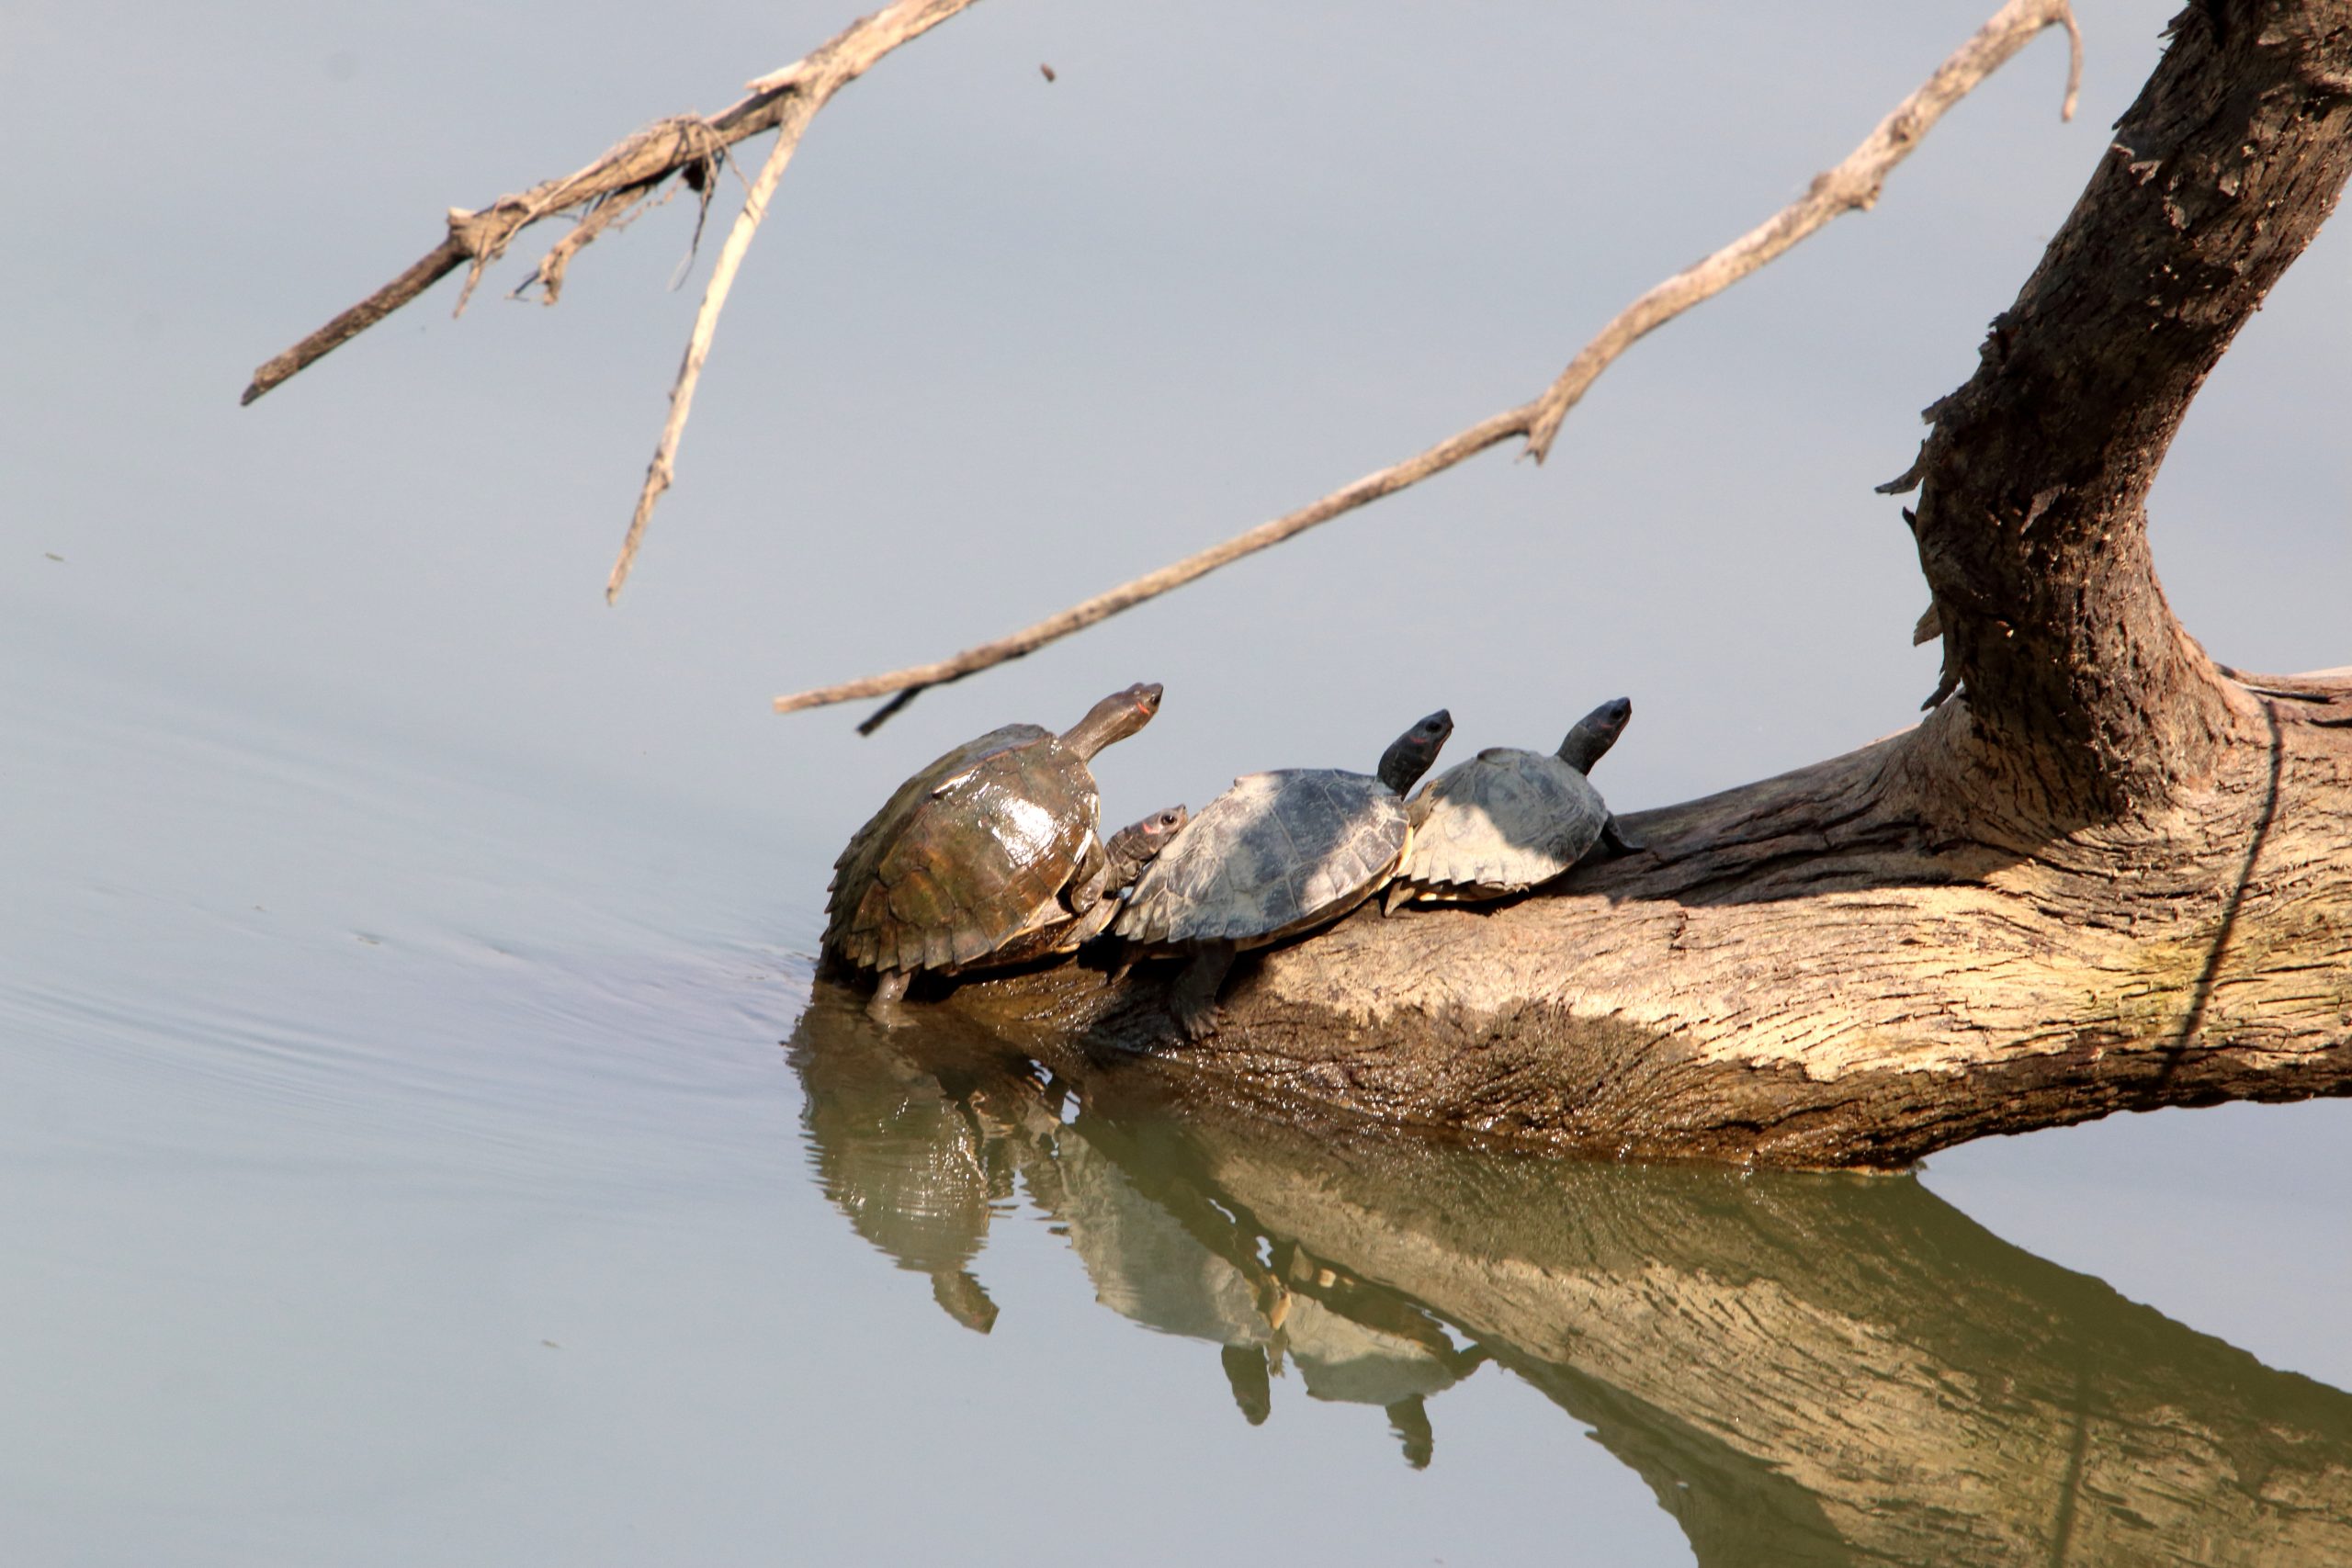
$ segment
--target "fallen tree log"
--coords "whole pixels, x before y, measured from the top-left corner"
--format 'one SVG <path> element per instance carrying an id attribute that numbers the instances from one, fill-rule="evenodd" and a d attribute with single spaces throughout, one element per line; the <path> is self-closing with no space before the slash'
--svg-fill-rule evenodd
<path id="1" fill-rule="evenodd" d="M 1146 964 L 1117 987 L 1082 965 L 961 987 L 952 1003 L 1047 1060 L 1133 1058 L 1146 1072 L 1206 1079 L 1246 1097 L 1564 1148 L 1818 1165 L 1897 1166 L 1966 1137 L 2068 1122 L 2123 1109 L 2352 1092 L 2352 671 L 2294 678 L 2240 677 L 2213 663 L 2177 624 L 2156 579 L 2147 539 L 2147 490 L 2203 378 L 2332 210 L 2352 168 L 2352 2 L 2211 0 L 2180 14 L 2165 55 L 2017 302 L 1994 322 L 1973 378 L 1934 407 L 1918 462 L 1889 490 L 1920 489 L 1911 522 L 1945 648 L 1945 676 L 1919 728 L 1814 768 L 1627 821 L 1650 849 L 1501 908 L 1358 916 L 1239 969 L 1218 1035 L 1181 1048 L 1162 1006 L 1170 966 Z"/>

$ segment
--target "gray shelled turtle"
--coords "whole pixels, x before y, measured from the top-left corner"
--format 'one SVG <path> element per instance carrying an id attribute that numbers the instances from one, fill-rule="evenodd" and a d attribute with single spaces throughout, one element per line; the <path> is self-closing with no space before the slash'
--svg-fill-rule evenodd
<path id="1" fill-rule="evenodd" d="M 1555 755 L 1505 748 L 1491 748 L 1434 779 L 1409 805 L 1414 837 L 1401 866 L 1384 897 L 1384 912 L 1392 913 L 1408 901 L 1458 902 L 1493 899 L 1525 891 L 1564 874 L 1600 844 L 1620 852 L 1638 848 L 1623 838 L 1600 795 L 1586 774 L 1615 741 L 1631 718 L 1632 704 L 1623 697 L 1600 705 L 1572 728 Z"/>
<path id="2" fill-rule="evenodd" d="M 1416 723 L 1388 748 L 1374 775 L 1324 769 L 1285 770 L 1246 775 L 1207 806 L 1144 873 L 1112 929 L 1141 953 L 1190 953 L 1193 959 L 1170 999 L 1178 1021 L 1189 1038 L 1203 1039 L 1216 1027 L 1216 994 L 1237 953 L 1334 921 L 1380 889 L 1393 874 L 1412 835 L 1403 797 L 1433 761 L 1453 726 L 1442 709 Z"/>
<path id="3" fill-rule="evenodd" d="M 1103 747 L 1139 731 L 1159 709 L 1161 686 L 1140 682 L 1102 699 L 1072 728 L 1058 736 L 1035 725 L 1009 725 L 956 748 L 908 780 L 851 840 L 835 863 L 822 946 L 829 961 L 877 976 L 871 1013 L 882 1022 L 897 1021 L 897 1004 L 916 971 L 951 973 L 1032 959 L 1072 946 L 1107 923 L 1114 911 L 1109 858 L 1098 836 L 1100 797 L 1088 764 Z M 1170 832 L 1164 824 L 1157 834 L 1138 832 L 1122 847 L 1130 863 Z"/>

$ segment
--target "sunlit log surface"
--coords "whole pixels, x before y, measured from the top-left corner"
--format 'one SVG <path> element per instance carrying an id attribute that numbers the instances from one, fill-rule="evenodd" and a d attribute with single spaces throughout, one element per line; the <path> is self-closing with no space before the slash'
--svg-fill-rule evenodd
<path id="1" fill-rule="evenodd" d="M 1106 1305 L 1149 1325 L 1203 1339 L 1202 1375 L 1226 1379 L 1245 1419 L 1266 1420 L 1265 1360 L 1292 1357 L 1312 1393 L 1382 1407 L 1411 1463 L 1446 1462 L 1447 1388 L 1495 1367 L 1536 1387 L 1643 1477 L 1705 1565 L 2190 1562 L 2291 1568 L 2352 1562 L 2352 1395 L 2285 1372 L 1999 1240 L 1909 1179 L 1557 1161 L 1294 1129 L 1188 1103 L 1175 1118 L 1125 1075 L 1042 1082 L 1032 1065 L 953 1019 L 884 1034 L 842 994 L 823 987 L 790 1042 L 820 1180 L 870 1242 L 934 1281 L 944 1307 L 976 1328 L 994 1323 L 974 1265 L 992 1216 L 1021 1189 L 1067 1232 Z"/>
<path id="2" fill-rule="evenodd" d="M 1492 1139 L 1611 1155 L 1690 1156 L 1811 1166 L 1898 1166 L 1972 1136 L 2079 1121 L 2117 1110 L 2343 1093 L 2352 1069 L 2352 687 L 2306 682 L 2336 701 L 2238 696 L 2278 739 L 2230 751 L 2225 772 L 2163 813 L 2035 840 L 1934 821 L 1903 776 L 1928 745 L 1963 743 L 1967 711 L 1949 705 L 1917 735 L 1692 805 L 1627 818 L 1647 853 L 1579 869 L 1556 891 L 1487 908 L 1362 912 L 1324 934 L 1245 961 L 1227 988 L 1225 1028 L 1201 1044 L 1182 1043 L 1163 1001 L 1175 965 L 1144 964 L 1119 987 L 1085 964 L 954 991 L 946 1002 L 1042 1058 L 1120 1057 L 1136 1075 L 1212 1080 L 1237 1097 Z"/>
<path id="3" fill-rule="evenodd" d="M 2333 209 L 2352 166 L 2352 0 L 2193 5 L 2033 276 L 1986 339 L 1974 377 L 1937 406 L 1918 463 L 1890 489 L 1919 488 L 1914 533 L 1948 649 L 1935 710 L 1916 730 L 1787 776 L 1628 821 L 1650 853 L 1576 873 L 1559 891 L 1498 911 L 1361 916 L 1243 971 L 1217 1036 L 1175 1049 L 1156 973 L 1108 990 L 1080 971 L 970 987 L 954 1003 L 1044 1050 L 1124 1051 L 1251 1096 L 1554 1146 L 1822 1166 L 1896 1166 L 1963 1138 L 2075 1121 L 2120 1108 L 2352 1093 L 2352 678 L 2233 678 L 2182 631 L 2155 578 L 2146 538 L 2148 489 L 2194 394 L 2249 316 Z"/>

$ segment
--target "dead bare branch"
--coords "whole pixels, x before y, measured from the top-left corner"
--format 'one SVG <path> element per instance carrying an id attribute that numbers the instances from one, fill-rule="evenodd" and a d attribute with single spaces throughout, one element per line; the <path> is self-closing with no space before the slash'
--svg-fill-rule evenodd
<path id="1" fill-rule="evenodd" d="M 1064 611 L 1024 630 L 939 662 L 775 699 L 775 710 L 781 713 L 898 692 L 900 695 L 860 727 L 866 734 L 923 688 L 947 683 L 1026 653 L 1195 579 L 1229 561 L 1261 549 L 1453 466 L 1479 451 L 1525 433 L 1532 404 L 1500 413 L 1408 460 L 1374 472 L 1310 504 Z"/>
<path id="2" fill-rule="evenodd" d="M 396 277 L 256 369 L 240 401 L 249 404 L 421 295 L 451 272 L 469 266 L 469 279 L 458 305 L 460 310 L 484 267 L 503 254 L 519 232 L 539 220 L 569 210 L 617 202 L 610 216 L 585 223 L 543 261 L 535 281 L 559 284 L 571 254 L 673 175 L 705 172 L 716 152 L 777 127 L 802 96 L 815 90 L 822 100 L 890 51 L 972 4 L 977 0 L 899 0 L 853 24 L 810 56 L 747 85 L 747 96 L 714 116 L 675 116 L 633 134 L 582 168 L 476 210 L 450 209 L 446 238 Z"/>
<path id="3" fill-rule="evenodd" d="M 568 266 L 575 254 L 606 231 L 625 227 L 648 207 L 665 204 L 676 187 L 664 191 L 658 201 L 652 198 L 666 179 L 645 183 L 587 202 L 574 229 L 544 254 L 528 276 L 509 292 L 509 299 L 523 299 L 534 286 L 540 289 L 544 305 L 558 304 Z M 697 248 L 705 220 L 728 154 L 725 146 L 703 119 L 687 117 L 670 123 L 685 144 L 678 168 L 683 183 L 698 195 L 698 207 L 695 235 L 689 249 Z M 480 261 L 466 288 L 470 292 L 481 265 Z"/>
<path id="4" fill-rule="evenodd" d="M 777 140 L 749 193 L 714 266 L 671 396 L 671 409 L 605 592 L 608 603 L 615 601 L 629 573 L 653 507 L 673 480 L 675 455 L 721 312 L 743 257 L 808 123 L 839 89 L 855 79 L 885 55 L 973 4 L 977 0 L 898 0 L 854 24 L 810 55 L 748 85 L 755 92 L 792 91 L 793 96 L 777 124 Z"/>
<path id="5" fill-rule="evenodd" d="M 1528 454 L 1540 463 L 1547 457 L 1561 423 L 1603 369 L 1641 336 L 1769 264 L 1838 216 L 1874 206 L 1888 174 L 1910 152 L 1944 113 L 2047 27 L 2063 25 L 2070 39 L 2070 66 L 2061 119 L 2071 120 L 2077 102 L 2082 62 L 2081 33 L 2066 0 L 2011 0 L 1920 86 L 1888 114 L 1851 154 L 1814 180 L 1804 197 L 1730 244 L 1652 288 L 1623 310 L 1585 346 L 1537 403 L 1540 412 L 1528 436 Z"/>
<path id="6" fill-rule="evenodd" d="M 2050 26 L 2064 27 L 2070 40 L 2070 71 L 2061 118 L 2073 118 L 2082 67 L 2082 38 L 2067 0 L 2010 0 L 1881 122 L 1849 156 L 1814 180 L 1804 197 L 1728 245 L 1645 292 L 1604 326 L 1538 399 L 1487 419 L 1407 461 L 1384 468 L 1306 506 L 1080 604 L 1020 631 L 937 661 L 775 698 L 778 714 L 891 694 L 899 694 L 858 727 L 867 734 L 925 688 L 950 682 L 1028 653 L 1223 566 L 1440 472 L 1516 435 L 1526 439 L 1525 454 L 1543 462 L 1564 419 L 1605 368 L 1645 333 L 1770 263 L 1838 215 L 1873 206 L 1888 175 L 1949 108 Z"/>
<path id="7" fill-rule="evenodd" d="M 622 546 L 608 578 L 605 594 L 608 604 L 616 600 L 628 575 L 654 506 L 673 480 L 675 455 L 726 298 L 775 190 L 821 98 L 798 97 L 778 128 L 777 141 L 752 186 L 719 254 L 697 314 L 672 394 L 670 412 L 648 469 Z"/>

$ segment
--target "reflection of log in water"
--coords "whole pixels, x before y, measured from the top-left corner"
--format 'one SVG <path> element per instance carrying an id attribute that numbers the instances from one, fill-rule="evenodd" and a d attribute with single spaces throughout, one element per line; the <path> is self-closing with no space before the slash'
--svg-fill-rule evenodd
<path id="1" fill-rule="evenodd" d="M 1908 1179 L 1788 1177 L 1573 1164 L 1304 1140 L 1281 1131 L 1206 1124 L 1184 1136 L 1197 1171 L 1264 1225 L 1419 1299 L 1577 1416 L 1648 1482 L 1706 1562 L 2231 1562 L 2312 1565 L 2352 1562 L 2352 1397 L 2256 1359 L 2000 1241 Z"/>
<path id="2" fill-rule="evenodd" d="M 1706 1564 L 2182 1562 L 2290 1565 L 2352 1563 L 2352 1397 L 2255 1359 L 2002 1242 L 1910 1180 L 1599 1166 L 1363 1140 L 1190 1111 L 1180 1125 L 1143 1106 L 1096 1105 L 1066 1128 L 1024 1060 L 977 1035 L 910 1029 L 885 1038 L 820 996 L 794 1039 L 820 1174 L 862 1233 L 923 1272 L 959 1279 L 1016 1167 L 1040 1206 L 1062 1219 L 1106 1303 L 1141 1321 L 1216 1342 L 1246 1412 L 1252 1393 L 1250 1360 L 1315 1319 L 1329 1347 L 1357 1336 L 1372 1354 L 1326 1382 L 1338 1395 L 1386 1404 L 1411 1458 L 1426 1462 L 1430 1430 L 1420 1404 L 1487 1356 L 1552 1397 L 1645 1479 Z M 920 1124 L 939 1140 L 928 1157 L 900 1142 Z M 825 1104 L 846 1088 L 865 1109 L 846 1115 Z"/>

